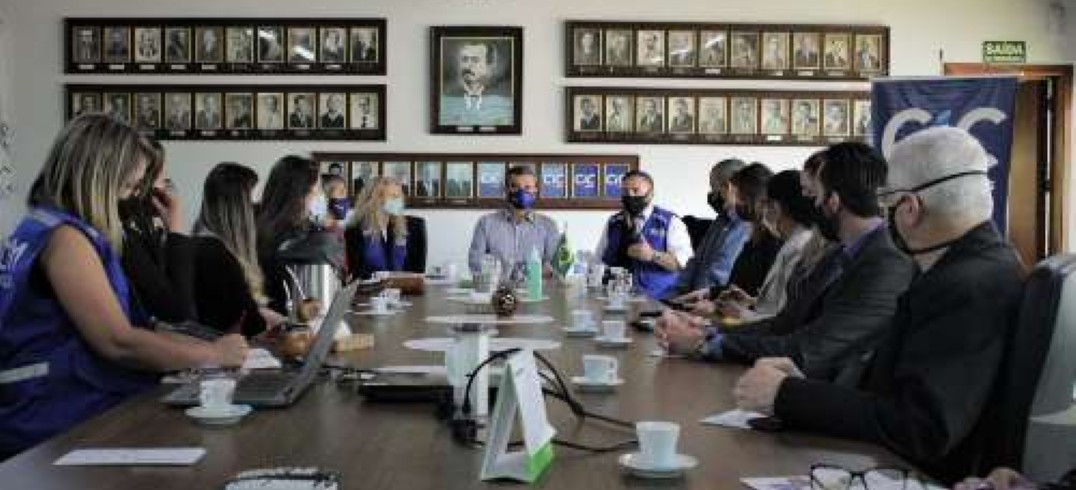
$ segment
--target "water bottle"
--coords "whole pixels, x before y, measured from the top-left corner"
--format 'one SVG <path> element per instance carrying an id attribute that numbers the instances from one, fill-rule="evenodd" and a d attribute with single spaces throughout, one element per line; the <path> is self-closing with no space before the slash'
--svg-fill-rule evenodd
<path id="1" fill-rule="evenodd" d="M 527 269 L 526 280 L 528 297 L 533 300 L 541 300 L 543 293 L 543 275 L 541 258 L 536 248 L 532 248 L 527 264 Z"/>

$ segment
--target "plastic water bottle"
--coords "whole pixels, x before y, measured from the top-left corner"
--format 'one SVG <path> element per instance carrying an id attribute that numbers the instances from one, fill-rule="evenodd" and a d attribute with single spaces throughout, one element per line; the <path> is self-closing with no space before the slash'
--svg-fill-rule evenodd
<path id="1" fill-rule="evenodd" d="M 526 280 L 528 297 L 534 300 L 538 300 L 542 298 L 543 292 L 543 275 L 541 258 L 536 248 L 532 248 L 530 255 L 527 262 L 527 269 Z"/>

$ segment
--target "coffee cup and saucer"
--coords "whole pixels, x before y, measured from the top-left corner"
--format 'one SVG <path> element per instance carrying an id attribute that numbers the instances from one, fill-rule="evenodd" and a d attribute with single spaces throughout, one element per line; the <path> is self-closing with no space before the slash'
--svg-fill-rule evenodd
<path id="1" fill-rule="evenodd" d="M 583 376 L 575 376 L 570 380 L 581 392 L 610 392 L 625 382 L 617 375 L 618 367 L 618 360 L 610 356 L 600 355 L 586 355 L 582 356 L 584 371 Z"/>
<path id="2" fill-rule="evenodd" d="M 202 424 L 220 426 L 236 424 L 253 410 L 249 405 L 237 405 L 232 403 L 236 384 L 236 380 L 229 378 L 210 378 L 201 381 L 199 395 L 200 405 L 187 409 L 185 413 Z"/>
<path id="3" fill-rule="evenodd" d="M 677 478 L 682 476 L 684 472 L 698 466 L 698 459 L 689 455 L 679 454 L 676 449 L 680 430 L 680 426 L 674 422 L 652 421 L 642 421 L 636 423 L 636 430 L 640 451 L 623 455 L 618 458 L 618 463 L 633 475 L 644 478 Z"/>
<path id="4" fill-rule="evenodd" d="M 589 310 L 574 310 L 572 313 L 572 322 L 571 326 L 562 328 L 565 335 L 571 337 L 590 337 L 594 336 L 598 333 L 593 316 L 593 313 Z"/>
<path id="5" fill-rule="evenodd" d="M 594 338 L 598 345 L 604 347 L 619 348 L 626 347 L 632 343 L 632 339 L 626 335 L 626 323 L 622 320 L 603 320 L 601 334 Z"/>

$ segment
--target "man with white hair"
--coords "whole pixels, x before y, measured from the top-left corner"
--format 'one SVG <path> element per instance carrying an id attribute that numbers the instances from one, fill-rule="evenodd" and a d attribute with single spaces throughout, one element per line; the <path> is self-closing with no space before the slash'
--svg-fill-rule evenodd
<path id="1" fill-rule="evenodd" d="M 921 272 L 901 299 L 889 334 L 876 348 L 857 387 L 805 379 L 791 360 L 774 358 L 762 359 L 742 377 L 734 391 L 738 407 L 775 416 L 784 427 L 807 430 L 883 444 L 935 478 L 948 484 L 973 471 L 990 444 L 988 436 L 994 425 L 989 402 L 1022 297 L 1023 270 L 1014 250 L 1003 240 L 990 220 L 993 204 L 987 172 L 987 154 L 977 140 L 961 129 L 933 127 L 910 136 L 895 146 L 890 159 L 889 186 L 879 196 L 888 209 L 890 228 L 900 248 L 913 257 Z"/>

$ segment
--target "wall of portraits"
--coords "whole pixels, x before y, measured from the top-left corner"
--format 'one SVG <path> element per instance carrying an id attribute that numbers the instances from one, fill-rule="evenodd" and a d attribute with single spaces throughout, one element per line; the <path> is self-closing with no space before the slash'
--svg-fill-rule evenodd
<path id="1" fill-rule="evenodd" d="M 314 18 L 64 18 L 65 73 L 139 73 L 288 74 L 386 74 L 386 19 Z"/>
<path id="2" fill-rule="evenodd" d="M 384 85 L 117 85 L 67 84 L 64 88 L 67 120 L 85 113 L 104 112 L 131 124 L 141 132 L 160 140 L 358 140 L 385 141 L 386 114 Z"/>
<path id="3" fill-rule="evenodd" d="M 565 31 L 565 74 L 570 77 L 709 78 L 863 80 L 889 74 L 889 28 L 884 26 L 852 25 L 691 23 L 567 21 Z"/>
<path id="4" fill-rule="evenodd" d="M 616 209 L 620 207 L 620 182 L 623 175 L 639 166 L 639 155 L 522 154 L 484 153 L 476 154 L 315 152 L 313 156 L 321 166 L 323 175 L 333 175 L 344 179 L 352 196 L 358 196 L 373 177 L 391 177 L 401 183 L 409 207 L 422 208 L 502 208 L 505 204 L 506 192 L 504 184 L 507 170 L 514 166 L 530 166 L 538 176 L 539 184 L 538 207 L 550 209 Z"/>

